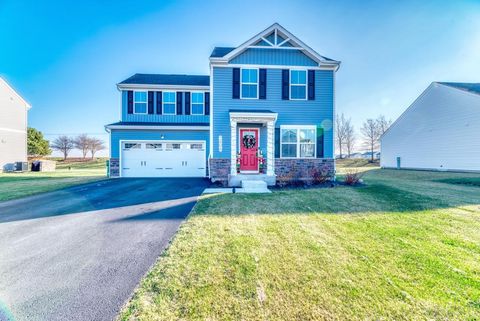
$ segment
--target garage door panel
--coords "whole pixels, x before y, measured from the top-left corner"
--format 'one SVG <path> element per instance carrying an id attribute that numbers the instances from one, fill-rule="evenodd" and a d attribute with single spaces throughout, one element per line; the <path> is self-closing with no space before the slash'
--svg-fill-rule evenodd
<path id="1" fill-rule="evenodd" d="M 192 141 L 182 142 L 146 141 L 148 142 L 126 142 L 122 143 L 122 153 L 121 158 L 122 176 L 127 177 L 202 177 L 206 176 L 206 163 L 205 142 Z"/>

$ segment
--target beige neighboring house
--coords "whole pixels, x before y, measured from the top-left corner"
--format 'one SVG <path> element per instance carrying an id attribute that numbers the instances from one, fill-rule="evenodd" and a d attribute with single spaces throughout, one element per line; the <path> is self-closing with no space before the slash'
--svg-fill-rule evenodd
<path id="1" fill-rule="evenodd" d="M 0 77 L 0 172 L 12 168 L 16 162 L 27 162 L 27 115 L 28 111 L 31 107 L 4 79 Z"/>

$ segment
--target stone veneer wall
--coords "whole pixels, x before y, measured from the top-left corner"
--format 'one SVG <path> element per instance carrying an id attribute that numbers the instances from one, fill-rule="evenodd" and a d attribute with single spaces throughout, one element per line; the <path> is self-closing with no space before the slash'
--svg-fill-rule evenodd
<path id="1" fill-rule="evenodd" d="M 275 161 L 275 173 L 277 177 L 277 180 L 297 180 L 295 179 L 306 181 L 311 180 L 314 171 L 325 171 L 328 176 L 333 180 L 335 175 L 335 163 L 333 159 L 321 159 L 317 158 L 311 159 L 277 159 Z M 226 186 L 228 183 L 228 178 L 230 171 L 230 159 L 210 159 L 209 162 L 210 170 L 210 174 L 212 182 L 218 182 Z"/>
<path id="2" fill-rule="evenodd" d="M 110 177 L 119 177 L 119 168 L 120 164 L 119 163 L 119 159 L 117 158 L 110 158 L 110 168 L 109 166 L 110 172 Z"/>
<path id="3" fill-rule="evenodd" d="M 311 159 L 280 159 L 276 158 L 275 161 L 275 173 L 277 177 L 277 181 L 282 179 L 286 181 L 295 179 L 305 181 L 311 180 L 312 176 L 315 171 L 325 171 L 326 175 L 330 176 L 333 181 L 335 174 L 335 163 L 334 159 L 313 158 Z"/>
<path id="4" fill-rule="evenodd" d="M 230 172 L 230 167 L 231 163 L 230 159 L 215 159 L 211 158 L 210 160 L 209 158 L 209 165 L 211 181 L 214 182 L 219 182 L 224 185 L 226 186 L 228 183 L 228 176 Z"/>

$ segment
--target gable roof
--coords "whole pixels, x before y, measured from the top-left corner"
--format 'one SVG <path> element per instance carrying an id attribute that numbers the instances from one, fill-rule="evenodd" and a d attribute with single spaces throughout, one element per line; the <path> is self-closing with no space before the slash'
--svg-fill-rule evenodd
<path id="1" fill-rule="evenodd" d="M 27 110 L 31 108 L 31 105 L 7 82 L 4 78 L 0 77 L 0 84 L 2 84 L 14 95 L 20 100 L 27 109 Z"/>
<path id="2" fill-rule="evenodd" d="M 383 134 L 380 138 L 381 139 L 395 126 L 396 126 L 405 115 L 416 106 L 417 101 L 418 101 L 433 87 L 438 86 L 438 84 L 446 86 L 471 93 L 480 95 L 480 83 L 466 83 L 444 82 L 432 82 L 409 106 L 390 126 Z"/>
<path id="3" fill-rule="evenodd" d="M 288 31 L 278 23 L 275 23 L 237 47 L 233 49 L 230 47 L 215 47 L 210 57 L 210 61 L 216 61 L 223 62 L 228 61 L 244 52 L 246 50 L 259 43 L 268 45 L 266 46 L 257 46 L 257 48 L 289 49 L 297 49 L 301 51 L 320 65 L 325 64 L 336 67 L 337 70 L 341 62 L 323 56 L 319 54 L 314 50 L 308 46 L 295 36 Z M 272 34 L 272 32 L 281 36 L 284 40 L 280 44 L 271 42 L 267 37 Z M 287 48 L 281 45 L 285 43 L 288 43 L 292 45 Z"/>
<path id="4" fill-rule="evenodd" d="M 229 53 L 235 49 L 235 47 L 215 47 L 212 52 L 210 56 L 210 58 L 220 58 L 224 56 Z"/>
<path id="5" fill-rule="evenodd" d="M 462 90 L 477 94 L 479 94 L 480 96 L 480 83 L 465 83 L 447 82 L 436 82 L 439 84 L 445 85 L 451 87 Z"/>
<path id="6" fill-rule="evenodd" d="M 210 77 L 207 75 L 196 75 L 174 74 L 139 74 L 137 73 L 123 81 L 117 85 L 131 85 L 129 84 L 138 85 L 167 85 L 190 86 L 210 86 Z"/>

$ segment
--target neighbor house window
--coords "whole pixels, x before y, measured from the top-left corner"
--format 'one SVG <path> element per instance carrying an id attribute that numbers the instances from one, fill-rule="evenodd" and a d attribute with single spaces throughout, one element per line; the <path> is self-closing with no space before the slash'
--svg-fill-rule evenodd
<path id="1" fill-rule="evenodd" d="M 191 114 L 194 115 L 203 115 L 204 113 L 204 93 L 202 92 L 192 92 L 191 97 Z"/>
<path id="2" fill-rule="evenodd" d="M 281 143 L 281 158 L 311 158 L 315 157 L 316 145 L 316 130 L 315 126 L 281 126 L 281 135 L 280 139 Z"/>
<path id="3" fill-rule="evenodd" d="M 290 99 L 293 100 L 306 100 L 307 96 L 307 71 L 305 70 L 291 70 L 290 73 Z"/>
<path id="4" fill-rule="evenodd" d="M 176 92 L 163 92 L 163 114 L 166 115 L 175 115 L 176 113 Z"/>
<path id="5" fill-rule="evenodd" d="M 145 91 L 135 91 L 134 94 L 134 113 L 137 114 L 146 114 L 147 112 L 147 92 Z"/>
<path id="6" fill-rule="evenodd" d="M 258 97 L 258 69 L 241 69 L 241 98 L 248 99 L 257 99 Z"/>

